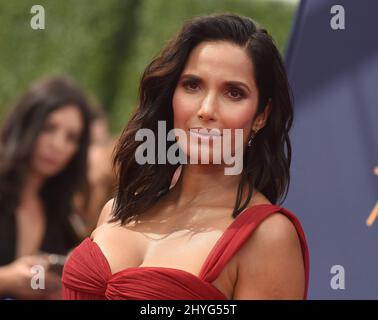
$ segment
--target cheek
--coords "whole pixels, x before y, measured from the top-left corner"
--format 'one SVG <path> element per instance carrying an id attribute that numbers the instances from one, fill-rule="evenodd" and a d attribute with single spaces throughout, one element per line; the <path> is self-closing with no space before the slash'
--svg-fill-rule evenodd
<path id="1" fill-rule="evenodd" d="M 34 145 L 33 152 L 33 156 L 35 156 L 40 155 L 44 153 L 44 150 L 48 144 L 48 142 L 49 138 L 47 134 L 41 133 L 37 138 Z"/>
<path id="2" fill-rule="evenodd" d="M 254 116 L 255 116 L 256 108 L 250 101 L 245 103 L 237 103 L 231 106 L 226 106 L 229 108 L 222 108 L 220 116 L 222 123 L 225 128 L 236 129 L 243 129 L 244 136 L 248 134 L 251 127 Z"/>
<path id="3" fill-rule="evenodd" d="M 178 90 L 173 95 L 172 103 L 174 120 L 174 128 L 181 128 L 185 127 L 185 123 L 190 119 L 196 114 L 196 105 L 195 100 L 188 95 L 184 94 Z"/>
<path id="4" fill-rule="evenodd" d="M 68 142 L 66 147 L 65 150 L 65 162 L 69 162 L 79 149 L 79 145 L 75 143 L 69 142 Z"/>
<path id="5" fill-rule="evenodd" d="M 254 104 L 254 101 L 248 100 L 230 105 L 225 106 L 221 109 L 220 116 L 224 128 L 231 129 L 231 149 L 234 150 L 236 149 L 236 141 L 240 142 L 245 146 L 249 138 L 253 120 L 257 109 L 257 104 Z M 242 129 L 242 137 L 238 136 L 238 139 L 236 136 L 236 130 L 232 129 Z"/>

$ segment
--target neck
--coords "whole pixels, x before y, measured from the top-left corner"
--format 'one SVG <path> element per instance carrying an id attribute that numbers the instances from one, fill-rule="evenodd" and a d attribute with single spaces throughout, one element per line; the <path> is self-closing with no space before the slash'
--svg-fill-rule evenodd
<path id="1" fill-rule="evenodd" d="M 31 170 L 30 170 L 27 175 L 22 190 L 22 199 L 27 199 L 33 197 L 33 198 L 38 197 L 40 189 L 45 181 L 45 178 L 41 175 Z"/>
<path id="2" fill-rule="evenodd" d="M 177 207 L 190 206 L 220 205 L 223 200 L 229 205 L 233 206 L 236 195 L 237 187 L 240 181 L 240 175 L 224 175 L 224 166 L 210 165 L 184 165 L 179 179 L 176 184 L 172 189 L 170 193 L 171 200 L 173 200 Z M 230 194 L 232 199 L 232 203 L 230 203 Z"/>

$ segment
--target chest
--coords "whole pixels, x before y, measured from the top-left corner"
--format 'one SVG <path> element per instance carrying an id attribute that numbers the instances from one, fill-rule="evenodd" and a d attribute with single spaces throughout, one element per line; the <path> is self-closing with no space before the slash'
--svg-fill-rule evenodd
<path id="1" fill-rule="evenodd" d="M 221 222 L 210 227 L 206 227 L 180 230 L 166 234 L 160 234 L 146 230 L 144 232 L 127 229 L 120 230 L 116 228 L 99 233 L 99 235 L 94 237 L 94 241 L 98 244 L 109 264 L 113 274 L 131 267 L 167 267 L 182 270 L 198 276 L 206 260 L 213 251 L 222 234 L 227 225 Z M 231 299 L 236 278 L 236 264 L 232 261 L 229 262 L 212 284 L 220 290 L 226 296 Z"/>
<path id="2" fill-rule="evenodd" d="M 30 206 L 20 206 L 16 211 L 16 256 L 18 257 L 28 255 L 36 254 L 38 251 L 42 242 L 45 231 L 46 225 L 45 217 L 41 205 L 37 204 L 34 204 Z"/>

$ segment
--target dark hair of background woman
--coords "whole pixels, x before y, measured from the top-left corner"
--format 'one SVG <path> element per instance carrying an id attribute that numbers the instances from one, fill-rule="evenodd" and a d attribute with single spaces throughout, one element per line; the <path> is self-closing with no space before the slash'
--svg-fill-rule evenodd
<path id="1" fill-rule="evenodd" d="M 25 93 L 11 110 L 0 131 L 0 261 L 0 265 L 8 263 L 14 260 L 16 240 L 15 211 L 19 203 L 19 198 L 24 179 L 29 167 L 37 137 L 42 131 L 46 120 L 49 114 L 64 106 L 75 105 L 81 113 L 84 125 L 79 144 L 78 150 L 69 163 L 58 175 L 48 178 L 42 187 L 40 193 L 47 222 L 41 251 L 64 254 L 80 241 L 69 220 L 69 216 L 73 211 L 73 195 L 88 188 L 86 177 L 87 169 L 87 151 L 89 140 L 89 120 L 90 114 L 86 99 L 81 91 L 72 80 L 62 77 L 53 77 L 37 82 Z"/>
<path id="2" fill-rule="evenodd" d="M 173 116 L 172 99 L 176 85 L 193 48 L 200 43 L 206 41 L 228 41 L 244 48 L 253 62 L 256 82 L 259 94 L 257 115 L 262 113 L 270 98 L 272 103 L 272 109 L 266 126 L 260 130 L 254 140 L 252 148 L 247 148 L 244 154 L 244 166 L 236 195 L 236 200 L 232 214 L 234 218 L 246 208 L 252 196 L 254 186 L 274 204 L 280 199 L 284 200 L 287 194 L 290 180 L 289 170 L 291 159 L 291 146 L 288 133 L 292 125 L 293 115 L 292 98 L 284 66 L 279 53 L 270 35 L 250 18 L 231 14 L 216 15 L 197 17 L 185 23 L 175 38 L 170 41 L 162 51 L 146 68 L 141 79 L 138 105 L 122 134 L 115 152 L 114 163 L 118 173 L 118 186 L 113 209 L 113 221 L 127 222 L 134 216 L 142 213 L 149 208 L 163 195 L 168 192 L 172 177 L 178 165 L 147 164 L 139 165 L 135 159 L 135 151 L 142 142 L 135 141 L 135 135 L 138 129 L 145 128 L 151 129 L 157 138 L 157 126 L 159 120 L 166 120 L 167 132 L 173 128 Z M 248 198 L 242 201 L 243 190 L 248 187 Z M 167 150 L 172 143 L 167 142 Z M 159 150 L 157 144 L 155 150 Z"/>

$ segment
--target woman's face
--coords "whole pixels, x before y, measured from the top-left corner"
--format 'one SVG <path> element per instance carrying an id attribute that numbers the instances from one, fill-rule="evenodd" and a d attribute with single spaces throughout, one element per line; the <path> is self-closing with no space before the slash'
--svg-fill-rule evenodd
<path id="1" fill-rule="evenodd" d="M 266 115 L 262 115 L 254 119 L 258 104 L 258 92 L 254 77 L 254 68 L 251 60 L 244 49 L 230 42 L 220 41 L 216 42 L 202 42 L 193 49 L 184 68 L 177 85 L 173 96 L 174 128 L 184 130 L 187 134 L 188 140 L 192 135 L 190 129 L 200 128 L 209 129 L 219 129 L 220 133 L 224 129 L 230 129 L 233 141 L 235 129 L 242 129 L 243 135 L 243 147 L 245 147 L 252 133 L 250 129 L 260 129 L 264 123 Z M 198 148 L 207 148 L 211 159 L 212 155 L 212 138 L 204 137 L 196 135 L 198 144 L 179 142 L 178 143 L 187 155 L 201 152 Z M 231 150 L 235 151 L 235 145 L 231 145 Z M 208 145 L 202 144 L 207 139 Z M 225 137 L 225 133 L 221 138 Z"/>
<path id="2" fill-rule="evenodd" d="M 50 113 L 47 118 L 42 129 L 37 138 L 32 159 L 32 170 L 37 173 L 46 177 L 54 176 L 64 169 L 78 150 L 80 145 L 80 140 L 84 124 L 80 111 L 75 105 L 66 105 Z"/>

